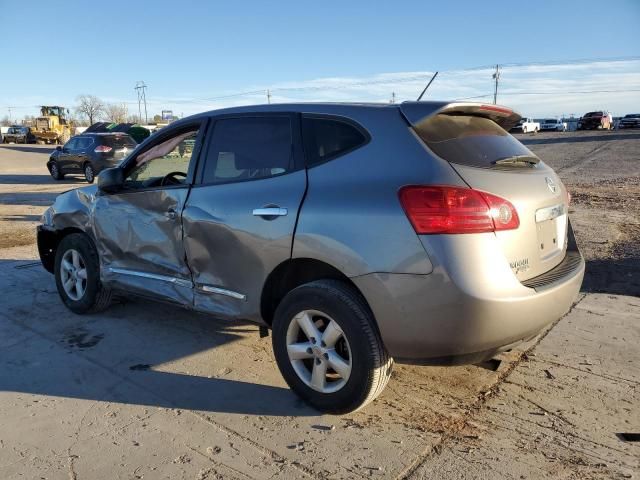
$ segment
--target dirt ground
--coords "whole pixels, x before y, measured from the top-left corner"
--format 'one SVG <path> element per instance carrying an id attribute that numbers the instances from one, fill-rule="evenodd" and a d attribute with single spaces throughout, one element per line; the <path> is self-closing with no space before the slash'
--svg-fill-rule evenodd
<path id="1" fill-rule="evenodd" d="M 59 301 L 52 277 L 38 265 L 32 227 L 58 192 L 85 184 L 78 178 L 55 184 L 45 170 L 48 149 L 34 146 L 0 146 L 0 286 L 3 292 L 0 307 L 0 478 L 94 479 L 133 478 L 443 478 L 511 479 L 560 478 L 637 478 L 640 474 L 640 445 L 618 434 L 640 432 L 640 267 L 640 185 L 640 132 L 577 132 L 519 137 L 557 171 L 572 192 L 572 218 L 579 244 L 588 263 L 583 292 L 571 312 L 537 339 L 501 356 L 497 370 L 470 366 L 446 368 L 397 365 L 389 385 L 379 399 L 359 413 L 342 416 L 324 416 L 302 404 L 287 388 L 274 363 L 269 339 L 259 339 L 255 325 L 222 322 L 180 309 L 131 300 L 96 316 L 78 317 L 68 312 Z"/>

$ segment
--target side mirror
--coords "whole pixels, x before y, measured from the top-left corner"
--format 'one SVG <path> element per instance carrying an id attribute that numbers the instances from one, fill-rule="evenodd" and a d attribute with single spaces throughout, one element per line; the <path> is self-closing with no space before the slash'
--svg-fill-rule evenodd
<path id="1" fill-rule="evenodd" d="M 62 151 L 62 147 L 60 146 L 56 146 L 56 151 Z"/>
<path id="2" fill-rule="evenodd" d="M 123 169 L 116 167 L 103 170 L 98 177 L 98 189 L 105 193 L 113 193 L 119 190 L 123 186 L 124 182 L 124 178 Z"/>

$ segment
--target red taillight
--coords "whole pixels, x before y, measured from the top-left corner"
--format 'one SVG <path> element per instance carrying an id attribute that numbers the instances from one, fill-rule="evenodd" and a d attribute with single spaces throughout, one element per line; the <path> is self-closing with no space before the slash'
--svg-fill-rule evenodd
<path id="1" fill-rule="evenodd" d="M 514 112 L 510 109 L 493 105 L 483 105 L 478 109 L 484 111 L 488 111 L 506 114 L 506 115 L 510 115 Z"/>
<path id="2" fill-rule="evenodd" d="M 107 153 L 111 151 L 112 151 L 112 147 L 104 145 L 100 145 L 95 148 L 94 152 L 99 153 Z"/>
<path id="3" fill-rule="evenodd" d="M 515 229 L 519 227 L 519 219 L 515 208 L 509 201 L 492 194 L 467 188 L 450 186 L 405 186 L 399 192 L 400 201 L 417 234 L 451 234 L 476 233 Z"/>

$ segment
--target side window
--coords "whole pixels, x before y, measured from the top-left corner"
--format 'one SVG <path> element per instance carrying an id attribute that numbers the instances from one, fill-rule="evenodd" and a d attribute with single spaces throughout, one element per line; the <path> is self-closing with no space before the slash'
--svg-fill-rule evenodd
<path id="1" fill-rule="evenodd" d="M 170 138 L 166 138 L 138 155 L 135 159 L 133 168 L 126 176 L 124 186 L 129 189 L 145 188 L 176 185 L 180 185 L 185 183 L 194 151 L 199 129 L 194 127 L 180 132 Z"/>
<path id="2" fill-rule="evenodd" d="M 346 122 L 334 119 L 327 118 L 303 117 L 302 122 L 302 127 L 303 139 L 307 164 L 310 167 L 324 162 L 353 150 L 365 144 L 368 139 L 363 132 L 354 126 Z"/>
<path id="3" fill-rule="evenodd" d="M 84 137 L 80 139 L 79 138 L 79 142 L 77 146 L 78 149 L 84 151 L 88 149 L 93 142 L 93 139 L 89 137 Z"/>
<path id="4" fill-rule="evenodd" d="M 70 140 L 63 146 L 69 151 L 72 151 L 78 148 L 78 138 L 74 138 Z"/>
<path id="5" fill-rule="evenodd" d="M 293 164 L 292 131 L 290 117 L 248 117 L 223 119 L 216 121 L 205 165 L 203 176 L 203 184 L 222 183 L 271 177 L 286 173 L 294 168 Z"/>

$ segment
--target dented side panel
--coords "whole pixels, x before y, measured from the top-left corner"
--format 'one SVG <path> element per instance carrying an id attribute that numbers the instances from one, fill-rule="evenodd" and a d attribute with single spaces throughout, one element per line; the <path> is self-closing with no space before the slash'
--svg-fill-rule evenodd
<path id="1" fill-rule="evenodd" d="M 150 294 L 185 305 L 192 305 L 193 299 L 191 274 L 185 260 L 180 213 L 184 206 L 188 193 L 188 187 L 159 190 L 136 191 L 109 195 L 99 195 L 96 199 L 93 214 L 93 227 L 101 264 L 101 277 L 104 282 L 140 294 Z"/>
<path id="2" fill-rule="evenodd" d="M 298 212 L 306 189 L 306 171 L 300 170 L 283 176 L 219 185 L 205 185 L 192 188 L 183 216 L 185 247 L 195 286 L 194 293 L 194 306 L 197 310 L 227 317 L 236 317 L 260 322 L 260 303 L 263 286 L 267 277 L 278 265 L 291 257 L 291 250 Z M 276 206 L 286 210 L 286 214 L 273 217 L 256 215 L 255 209 Z"/>
<path id="3" fill-rule="evenodd" d="M 54 203 L 45 213 L 43 217 L 43 222 L 45 226 L 52 226 L 58 231 L 70 228 L 76 228 L 90 235 L 95 240 L 92 227 L 92 213 L 97 191 L 97 186 L 93 185 L 72 190 L 59 195 Z"/>

